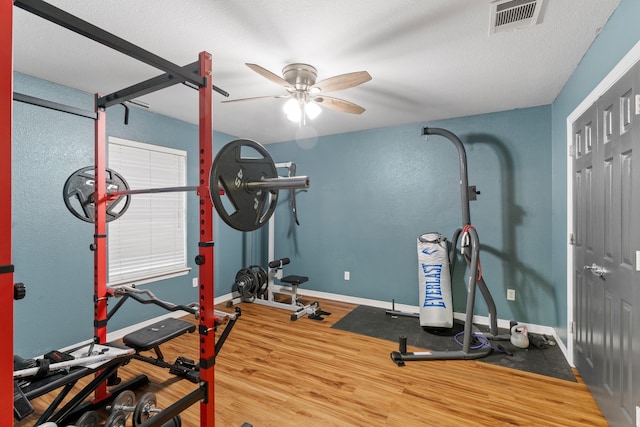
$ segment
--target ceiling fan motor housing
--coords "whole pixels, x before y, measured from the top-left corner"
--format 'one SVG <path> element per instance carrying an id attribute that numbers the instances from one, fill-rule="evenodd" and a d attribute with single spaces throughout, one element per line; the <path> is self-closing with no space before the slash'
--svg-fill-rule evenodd
<path id="1" fill-rule="evenodd" d="M 316 83 L 317 73 L 316 68 L 308 64 L 294 63 L 295 64 L 290 64 L 284 67 L 282 71 L 284 79 L 293 86 L 297 90 L 306 90 Z"/>

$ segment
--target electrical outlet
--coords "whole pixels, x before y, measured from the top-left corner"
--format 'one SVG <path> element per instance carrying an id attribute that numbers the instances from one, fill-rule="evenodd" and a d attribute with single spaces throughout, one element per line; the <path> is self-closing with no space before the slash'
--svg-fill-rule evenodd
<path id="1" fill-rule="evenodd" d="M 511 301 L 515 301 L 515 290 L 513 289 L 507 289 L 507 300 Z"/>
<path id="2" fill-rule="evenodd" d="M 196 277 L 197 278 L 193 278 L 192 281 L 192 286 L 194 287 L 198 287 L 198 278 Z"/>
<path id="3" fill-rule="evenodd" d="M 350 273 L 349 271 L 345 271 L 344 274 L 344 279 L 345 281 L 349 281 L 350 279 Z"/>

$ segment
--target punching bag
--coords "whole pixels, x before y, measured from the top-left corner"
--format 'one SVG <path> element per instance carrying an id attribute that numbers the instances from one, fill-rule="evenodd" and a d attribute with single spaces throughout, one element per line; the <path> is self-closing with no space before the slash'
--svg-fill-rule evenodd
<path id="1" fill-rule="evenodd" d="M 421 235 L 417 240 L 418 257 L 419 307 L 420 326 L 430 328 L 453 328 L 453 318 L 450 271 L 448 257 L 448 250 L 447 239 L 439 233 L 434 232 Z"/>

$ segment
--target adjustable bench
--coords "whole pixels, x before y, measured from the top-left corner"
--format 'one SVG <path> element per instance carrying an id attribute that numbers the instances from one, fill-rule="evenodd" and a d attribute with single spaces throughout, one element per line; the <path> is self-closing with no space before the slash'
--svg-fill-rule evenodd
<path id="1" fill-rule="evenodd" d="M 123 338 L 124 344 L 136 351 L 134 358 L 158 366 L 169 369 L 172 374 L 183 377 L 194 383 L 199 383 L 199 371 L 197 366 L 194 361 L 183 357 L 178 357 L 173 364 L 166 362 L 160 349 L 160 345 L 187 333 L 192 333 L 196 330 L 196 326 L 189 322 L 173 318 L 168 318 L 126 335 Z M 139 353 L 152 350 L 156 353 L 156 357 L 145 356 Z"/>

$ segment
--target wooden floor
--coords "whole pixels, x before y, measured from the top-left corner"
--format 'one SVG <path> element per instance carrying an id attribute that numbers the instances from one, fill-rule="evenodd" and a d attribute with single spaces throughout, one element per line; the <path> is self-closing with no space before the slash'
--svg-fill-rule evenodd
<path id="1" fill-rule="evenodd" d="M 215 401 L 217 426 L 241 426 L 245 421 L 256 427 L 316 426 L 602 426 L 608 425 L 583 382 L 571 382 L 496 366 L 478 361 L 446 361 L 410 362 L 404 367 L 398 367 L 390 360 L 389 353 L 396 350 L 398 344 L 334 329 L 330 326 L 354 308 L 351 304 L 320 300 L 322 309 L 334 313 L 321 322 L 304 318 L 291 323 L 288 311 L 247 303 L 240 304 L 242 315 L 216 360 Z M 134 360 L 119 371 L 124 380 L 145 372 L 153 383 L 137 392 L 138 396 L 149 390 L 157 393 L 158 407 L 165 407 L 195 388 L 196 384 L 174 378 L 165 370 Z M 162 347 L 166 359 L 172 361 L 180 355 L 198 360 L 198 338 L 195 333 L 174 340 Z M 199 427 L 199 404 L 182 413 L 182 426 Z M 32 417 L 15 426 L 32 426 L 36 417 Z M 47 396 L 34 401 L 34 406 L 46 404 Z"/>

